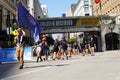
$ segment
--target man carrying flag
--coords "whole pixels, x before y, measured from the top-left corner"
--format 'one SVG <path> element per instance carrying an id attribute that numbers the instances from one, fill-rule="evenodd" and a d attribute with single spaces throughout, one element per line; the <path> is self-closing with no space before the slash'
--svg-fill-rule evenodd
<path id="1" fill-rule="evenodd" d="M 37 23 L 37 19 L 36 21 L 35 19 L 29 12 L 22 4 L 20 1 L 18 4 L 18 22 L 20 26 L 27 26 L 28 27 L 33 31 L 34 35 L 33 38 L 34 36 L 34 41 L 35 43 L 39 41 L 39 34 L 42 30 L 42 26 L 40 26 L 38 22 Z M 20 28 L 18 30 L 18 35 L 14 38 L 17 40 L 16 49 L 16 54 L 17 58 L 19 61 L 20 66 L 19 69 L 23 69 L 24 63 L 23 57 L 24 53 L 24 37 L 22 37 L 26 35 L 24 31 Z"/>

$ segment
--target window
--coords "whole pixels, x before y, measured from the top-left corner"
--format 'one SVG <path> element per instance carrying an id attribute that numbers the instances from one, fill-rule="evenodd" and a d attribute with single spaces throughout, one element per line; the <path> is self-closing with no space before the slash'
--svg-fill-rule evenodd
<path id="1" fill-rule="evenodd" d="M 85 14 L 85 16 L 89 16 L 89 14 Z"/>
<path id="2" fill-rule="evenodd" d="M 14 0 L 12 0 L 11 1 L 14 5 Z"/>
<path id="3" fill-rule="evenodd" d="M 85 7 L 85 13 L 89 13 L 89 7 Z"/>
<path id="4" fill-rule="evenodd" d="M 119 13 L 120 11 L 120 4 L 118 10 L 119 8 Z"/>
<path id="5" fill-rule="evenodd" d="M 31 1 L 27 0 L 27 4 L 30 4 L 30 2 Z"/>
<path id="6" fill-rule="evenodd" d="M 89 6 L 89 1 L 84 1 L 84 6 Z"/>

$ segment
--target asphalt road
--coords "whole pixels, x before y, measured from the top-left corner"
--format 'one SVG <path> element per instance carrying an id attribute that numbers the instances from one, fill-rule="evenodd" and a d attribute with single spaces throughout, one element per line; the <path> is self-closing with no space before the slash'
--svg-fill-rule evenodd
<path id="1" fill-rule="evenodd" d="M 97 52 L 95 56 L 91 56 L 89 55 L 82 57 L 84 56 L 78 55 L 74 56 L 68 60 L 56 60 L 54 61 L 50 60 L 43 62 L 35 63 L 37 62 L 26 62 L 24 68 L 21 70 L 18 69 L 18 64 L 16 63 L 9 63 L 0 64 L 0 80 L 120 80 L 120 52 L 118 51 L 112 51 L 107 52 L 104 52 L 98 53 Z"/>

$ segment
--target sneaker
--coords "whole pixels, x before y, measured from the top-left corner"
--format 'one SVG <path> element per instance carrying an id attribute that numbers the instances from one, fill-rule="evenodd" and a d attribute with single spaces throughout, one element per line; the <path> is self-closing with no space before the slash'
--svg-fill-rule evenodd
<path id="1" fill-rule="evenodd" d="M 61 59 L 64 60 L 64 58 Z"/>
<path id="2" fill-rule="evenodd" d="M 91 56 L 95 56 L 93 53 Z"/>
<path id="3" fill-rule="evenodd" d="M 47 59 L 43 58 L 44 61 Z"/>
<path id="4" fill-rule="evenodd" d="M 51 59 L 54 60 L 55 60 L 55 58 Z"/>
<path id="5" fill-rule="evenodd" d="M 66 58 L 68 61 L 68 56 Z"/>

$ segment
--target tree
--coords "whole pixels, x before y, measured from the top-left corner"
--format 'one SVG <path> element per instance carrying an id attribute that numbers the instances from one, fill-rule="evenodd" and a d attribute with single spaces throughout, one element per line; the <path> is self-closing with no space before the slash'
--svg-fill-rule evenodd
<path id="1" fill-rule="evenodd" d="M 76 38 L 74 37 L 73 37 L 69 39 L 68 38 L 68 43 L 70 44 L 74 44 L 72 43 L 76 42 Z"/>

